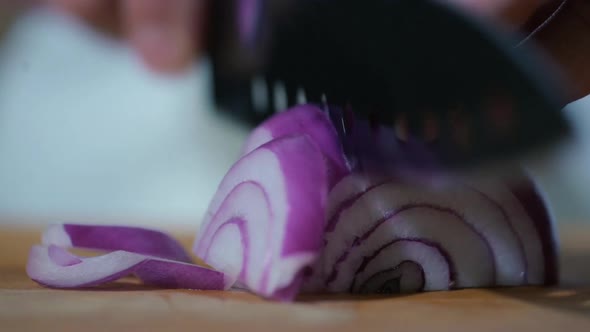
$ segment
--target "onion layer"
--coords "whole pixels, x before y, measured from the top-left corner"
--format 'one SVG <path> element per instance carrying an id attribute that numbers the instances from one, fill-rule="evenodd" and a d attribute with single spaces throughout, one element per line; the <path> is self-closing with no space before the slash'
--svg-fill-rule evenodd
<path id="1" fill-rule="evenodd" d="M 246 154 L 267 143 L 280 138 L 295 136 L 306 136 L 324 155 L 328 164 L 328 170 L 329 185 L 332 186 L 344 176 L 350 173 L 349 167 L 343 153 L 338 134 L 331 121 L 327 113 L 322 111 L 319 107 L 312 105 L 302 105 L 291 108 L 288 112 L 279 113 L 267 120 L 255 129 L 249 136 L 244 145 L 242 154 Z"/>
<path id="2" fill-rule="evenodd" d="M 64 248 L 53 245 L 47 246 L 34 246 L 31 250 L 27 267 L 27 273 L 31 279 L 43 285 L 55 288 L 76 288 L 96 286 L 120 279 L 133 273 L 146 284 L 166 288 L 179 288 L 209 290 L 221 290 L 229 288 L 231 285 L 222 273 L 195 265 L 148 256 L 124 251 L 115 251 L 101 256 L 86 258 L 79 257 L 70 253 Z"/>
<path id="3" fill-rule="evenodd" d="M 302 271 L 316 260 L 322 245 L 325 206 L 328 190 L 328 165 L 323 154 L 307 136 L 295 136 L 276 139 L 257 148 L 238 161 L 226 175 L 213 199 L 194 247 L 194 252 L 211 266 L 238 280 L 240 284 L 266 297 L 281 300 L 291 300 L 298 292 L 302 279 Z"/>
<path id="4" fill-rule="evenodd" d="M 230 288 L 234 282 L 221 272 L 191 264 L 189 255 L 178 242 L 162 232 L 141 228 L 129 227 L 61 224 L 50 226 L 42 236 L 42 245 L 35 246 L 31 249 L 27 265 L 27 273 L 31 279 L 45 286 L 56 288 L 74 288 L 98 286 L 133 274 L 146 284 L 168 288 L 182 288 L 208 290 L 222 290 Z M 81 248 L 107 251 L 104 255 L 87 258 L 76 256 L 67 251 L 67 248 Z"/>

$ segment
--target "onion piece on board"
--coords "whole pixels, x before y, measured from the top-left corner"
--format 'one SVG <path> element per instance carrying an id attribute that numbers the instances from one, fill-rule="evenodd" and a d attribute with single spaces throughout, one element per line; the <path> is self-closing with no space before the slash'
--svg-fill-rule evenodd
<path id="1" fill-rule="evenodd" d="M 232 283 L 223 273 L 199 266 L 191 264 L 123 251 L 115 251 L 100 256 L 85 258 L 74 255 L 64 248 L 54 245 L 36 245 L 31 249 L 27 266 L 27 273 L 31 279 L 42 285 L 54 288 L 81 288 L 101 285 L 134 274 L 146 284 L 164 288 L 178 288 L 208 290 L 222 290 L 230 288 Z"/>
<path id="2" fill-rule="evenodd" d="M 490 178 L 456 183 L 452 186 L 430 186 L 407 183 L 398 179 L 386 179 L 355 174 L 344 179 L 334 187 L 329 196 L 325 247 L 315 266 L 314 273 L 306 289 L 334 292 L 367 292 L 367 290 L 394 289 L 401 291 L 443 290 L 472 287 L 516 286 L 549 284 L 555 282 L 555 244 L 550 235 L 552 226 L 545 207 L 537 194 L 535 207 L 516 196 L 513 192 L 536 192 L 524 175 L 516 182 Z M 410 281 L 409 276 L 422 276 L 424 282 Z M 373 285 L 369 280 L 382 282 L 382 285 Z M 388 270 L 391 278 L 383 276 Z M 549 230 L 542 234 L 538 229 Z"/>

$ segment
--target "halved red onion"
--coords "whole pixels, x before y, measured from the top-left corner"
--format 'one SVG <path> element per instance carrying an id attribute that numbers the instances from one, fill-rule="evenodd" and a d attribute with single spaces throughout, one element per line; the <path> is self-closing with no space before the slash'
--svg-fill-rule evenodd
<path id="1" fill-rule="evenodd" d="M 479 179 L 466 183 L 457 182 L 454 186 L 430 186 L 402 181 L 398 179 L 386 179 L 355 174 L 344 179 L 334 187 L 329 197 L 325 246 L 310 282 L 316 292 L 323 281 L 324 290 L 335 292 L 365 292 L 369 289 L 379 289 L 379 285 L 366 286 L 369 280 L 378 280 L 401 287 L 400 291 L 413 290 L 420 282 L 409 282 L 406 275 L 417 276 L 422 270 L 424 280 L 420 290 L 440 290 L 473 287 L 536 285 L 550 282 L 555 267 L 546 251 L 554 251 L 551 240 L 542 237 L 535 226 L 541 224 L 540 228 L 551 229 L 550 219 L 534 220 L 521 200 L 513 194 L 513 190 L 520 188 L 523 184 L 506 183 L 503 179 Z M 388 270 L 393 279 L 383 281 Z M 543 203 L 533 208 L 545 210 Z"/>
<path id="2" fill-rule="evenodd" d="M 212 201 L 194 246 L 194 252 L 209 265 L 238 280 L 239 284 L 265 297 L 282 300 L 290 300 L 298 293 L 305 269 L 315 261 L 322 246 L 325 206 L 329 189 L 328 168 L 324 155 L 308 136 L 293 136 L 276 139 L 257 148 L 239 160 L 230 170 L 222 181 Z"/>
<path id="3" fill-rule="evenodd" d="M 314 106 L 301 106 L 275 116 L 256 129 L 245 144 L 244 154 L 224 177 L 210 205 L 194 245 L 194 252 L 217 271 L 189 264 L 190 257 L 175 240 L 160 232 L 138 228 L 65 224 L 51 227 L 43 236 L 43 245 L 31 249 L 27 270 L 33 280 L 51 287 L 69 288 L 99 285 L 133 273 L 146 283 L 167 287 L 211 289 L 245 288 L 267 298 L 290 301 L 300 292 L 319 292 L 388 293 L 443 290 L 472 287 L 510 286 L 550 284 L 556 281 L 556 249 L 550 217 L 543 200 L 525 174 L 515 170 L 513 178 L 461 179 L 445 180 L 442 186 L 398 174 L 350 173 L 350 166 L 344 158 L 338 135 L 325 112 Z M 104 256 L 84 258 L 69 254 L 66 247 L 78 247 L 108 251 Z"/>
<path id="4" fill-rule="evenodd" d="M 100 256 L 85 258 L 73 255 L 64 248 L 54 245 L 36 245 L 31 249 L 27 266 L 27 273 L 31 279 L 43 285 L 54 288 L 81 288 L 101 285 L 134 274 L 146 284 L 166 288 L 178 288 L 208 290 L 223 290 L 231 287 L 231 281 L 227 279 L 223 273 L 199 266 L 191 264 L 123 251 L 116 251 Z"/>

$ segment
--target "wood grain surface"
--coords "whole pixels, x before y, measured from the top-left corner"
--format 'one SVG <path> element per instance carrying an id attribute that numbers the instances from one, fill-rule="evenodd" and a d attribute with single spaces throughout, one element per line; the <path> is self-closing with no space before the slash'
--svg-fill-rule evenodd
<path id="1" fill-rule="evenodd" d="M 144 287 L 131 280 L 124 280 L 101 288 L 72 291 L 50 290 L 39 286 L 27 278 L 24 267 L 29 246 L 39 241 L 39 230 L 0 229 L 0 331 L 189 331 L 404 331 L 434 331 L 439 332 L 484 331 L 590 331 L 590 227 L 576 227 L 560 231 L 562 245 L 561 262 L 563 285 L 558 288 L 528 288 L 452 291 L 390 297 L 357 298 L 340 296 L 306 296 L 291 304 L 271 303 L 244 292 L 212 292 L 156 289 Z M 184 244 L 189 245 L 191 238 L 181 237 Z"/>

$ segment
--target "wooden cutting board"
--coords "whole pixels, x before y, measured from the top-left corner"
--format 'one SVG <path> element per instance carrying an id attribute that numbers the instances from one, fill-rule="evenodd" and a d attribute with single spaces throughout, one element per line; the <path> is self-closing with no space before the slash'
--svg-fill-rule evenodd
<path id="1" fill-rule="evenodd" d="M 42 288 L 29 280 L 24 271 L 28 247 L 38 242 L 39 230 L 0 229 L 0 331 L 81 331 L 85 332 L 102 331 L 245 331 L 400 331 L 404 332 L 421 331 L 451 332 L 522 331 L 542 332 L 547 331 L 590 331 L 590 227 L 578 227 L 561 230 L 563 287 L 553 289 L 533 288 L 495 290 L 473 290 L 430 293 L 384 298 L 355 298 L 338 296 L 304 297 L 292 305 L 267 302 L 244 292 L 214 292 L 150 289 L 129 281 L 119 282 L 100 289 L 77 291 L 61 291 Z M 182 241 L 188 245 L 190 238 Z"/>

